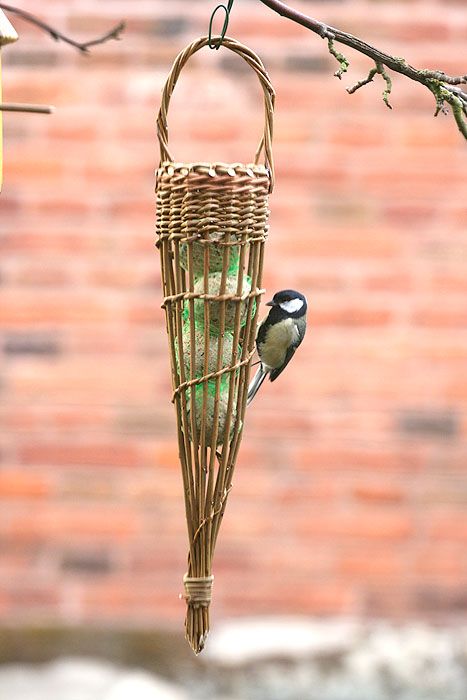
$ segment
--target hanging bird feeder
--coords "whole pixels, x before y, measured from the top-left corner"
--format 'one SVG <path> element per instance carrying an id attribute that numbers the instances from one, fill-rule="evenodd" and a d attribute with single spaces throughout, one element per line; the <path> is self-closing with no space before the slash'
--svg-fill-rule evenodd
<path id="1" fill-rule="evenodd" d="M 189 162 L 176 161 L 169 150 L 167 114 L 171 96 L 182 69 L 193 54 L 213 41 L 211 37 L 203 37 L 190 44 L 177 57 L 165 84 L 157 124 L 161 158 L 156 181 L 157 209 L 157 245 L 160 251 L 164 300 L 178 432 L 179 452 L 182 471 L 189 542 L 188 566 L 184 581 L 187 610 L 185 625 L 187 639 L 197 654 L 202 650 L 209 628 L 209 608 L 213 583 L 212 560 L 221 522 L 230 490 L 243 430 L 250 365 L 254 353 L 259 301 L 264 291 L 261 287 L 264 247 L 268 230 L 268 196 L 275 184 L 271 145 L 273 122 L 274 91 L 260 58 L 250 49 L 229 37 L 217 37 L 213 40 L 242 57 L 259 78 L 264 97 L 264 130 L 253 163 Z"/>

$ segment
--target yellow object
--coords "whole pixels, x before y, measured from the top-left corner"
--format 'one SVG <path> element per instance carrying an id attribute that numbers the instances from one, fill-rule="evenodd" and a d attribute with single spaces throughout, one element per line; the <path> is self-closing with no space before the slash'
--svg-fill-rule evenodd
<path id="1" fill-rule="evenodd" d="M 1 56 L 1 49 L 3 45 L 14 42 L 18 39 L 18 35 L 8 19 L 2 10 L 0 10 L 0 103 L 2 100 L 2 95 Z M 3 177 L 3 150 L 2 113 L 0 109 L 0 192 L 2 187 Z"/>

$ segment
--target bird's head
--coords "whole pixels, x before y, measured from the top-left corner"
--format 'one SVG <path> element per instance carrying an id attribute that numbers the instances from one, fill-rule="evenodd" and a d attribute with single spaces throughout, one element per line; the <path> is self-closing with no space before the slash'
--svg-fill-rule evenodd
<path id="1" fill-rule="evenodd" d="M 307 301 L 305 296 L 297 291 L 289 289 L 285 290 L 282 290 L 274 294 L 273 299 L 265 304 L 272 307 L 278 307 L 289 316 L 295 317 L 302 316 L 307 311 Z"/>

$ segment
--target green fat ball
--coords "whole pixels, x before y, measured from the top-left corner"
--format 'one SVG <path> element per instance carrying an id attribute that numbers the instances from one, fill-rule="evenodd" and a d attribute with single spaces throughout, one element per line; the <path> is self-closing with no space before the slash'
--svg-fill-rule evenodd
<path id="1" fill-rule="evenodd" d="M 213 243 L 208 245 L 195 242 L 192 244 L 193 272 L 195 279 L 204 275 L 204 251 L 206 247 L 209 249 L 209 272 L 220 272 L 223 268 L 224 246 L 220 246 Z M 239 258 L 239 246 L 232 246 L 230 249 L 230 255 L 228 258 L 228 269 L 234 271 L 238 268 Z M 183 243 L 180 247 L 180 264 L 183 269 L 188 271 L 188 243 Z"/>
<path id="2" fill-rule="evenodd" d="M 203 399 L 204 391 L 202 385 L 197 386 L 195 392 L 196 429 L 199 444 L 201 440 L 201 429 L 203 412 L 205 416 L 205 436 L 206 444 L 210 444 L 213 436 L 214 424 L 214 415 L 216 406 L 215 393 L 216 380 L 209 380 L 208 384 L 206 406 L 205 412 L 203 411 L 204 397 Z M 222 444 L 224 440 L 225 434 L 229 392 L 229 379 L 224 379 L 221 383 L 219 398 L 218 421 L 217 420 L 218 429 L 216 446 Z M 236 414 L 236 397 L 234 397 L 230 425 L 230 430 L 229 439 L 232 437 Z M 188 404 L 189 432 L 191 438 L 191 396 Z"/>
<path id="3" fill-rule="evenodd" d="M 194 335 L 195 353 L 195 358 L 194 376 L 199 377 L 205 375 L 205 336 L 203 330 L 197 328 Z M 217 368 L 218 344 L 219 346 L 220 336 L 209 336 L 208 358 L 207 373 L 216 372 Z M 183 349 L 186 378 L 190 379 L 191 353 L 191 336 L 189 324 L 184 327 L 183 334 Z M 223 346 L 221 358 L 221 369 L 228 366 L 232 363 L 233 340 L 233 336 L 228 333 L 224 333 Z"/>
<path id="4" fill-rule="evenodd" d="M 213 300 L 209 300 L 209 316 L 210 332 L 213 334 L 218 334 L 220 330 L 220 320 L 222 307 L 225 303 L 225 321 L 224 328 L 228 331 L 233 331 L 235 322 L 236 310 L 238 303 L 241 307 L 240 316 L 240 323 L 243 327 L 246 321 L 246 315 L 248 300 L 238 301 L 233 300 L 224 302 Z M 219 295 L 221 288 L 222 272 L 216 272 L 210 274 L 208 278 L 208 293 L 214 295 Z M 194 304 L 195 320 L 202 328 L 204 324 L 204 307 L 205 303 L 203 299 L 195 299 Z M 227 276 L 225 284 L 225 294 L 237 295 L 237 275 L 233 276 Z M 194 293 L 204 294 L 204 278 L 200 278 L 194 285 Z M 251 285 L 246 276 L 244 276 L 242 294 L 248 294 L 251 290 Z"/>

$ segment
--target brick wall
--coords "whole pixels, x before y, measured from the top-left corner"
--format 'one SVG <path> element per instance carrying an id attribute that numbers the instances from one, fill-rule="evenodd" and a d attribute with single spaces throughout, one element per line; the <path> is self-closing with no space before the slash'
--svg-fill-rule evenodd
<path id="1" fill-rule="evenodd" d="M 391 112 L 382 104 L 380 81 L 349 97 L 344 88 L 367 74 L 369 61 L 348 51 L 352 67 L 341 83 L 331 76 L 336 67 L 321 39 L 271 13 L 257 1 L 236 0 L 229 32 L 261 53 L 277 90 L 275 153 L 278 168 L 264 278 L 269 293 L 289 285 L 303 290 L 310 299 L 310 333 L 286 374 L 273 386 L 267 385 L 250 409 L 237 472 L 217 550 L 214 616 L 268 612 L 432 618 L 454 617 L 467 609 L 467 281 L 467 171 L 464 145 L 450 116 L 433 120 L 434 102 L 423 88 L 395 77 Z M 175 54 L 194 37 L 205 33 L 214 3 L 42 0 L 41 17 L 74 36 L 90 38 L 124 17 L 128 25 L 122 41 L 95 48 L 87 58 L 14 19 L 21 41 L 4 51 L 4 94 L 6 100 L 51 103 L 58 107 L 55 116 L 5 115 L 5 181 L 1 201 L 1 308 L 0 617 L 7 621 L 179 623 L 185 612 L 177 597 L 185 567 L 186 536 L 161 297 L 159 263 L 154 247 L 154 170 L 158 158 L 154 123 L 161 87 Z M 260 91 L 254 79 L 226 51 L 206 51 L 191 61 L 174 94 L 170 118 L 172 150 L 179 159 L 250 160 L 261 129 Z M 465 70 L 467 13 L 463 0 L 297 2 L 295 6 L 364 38 L 420 67 L 433 67 L 457 74 Z M 23 0 L 22 8 L 37 12 L 36 2 Z"/>

